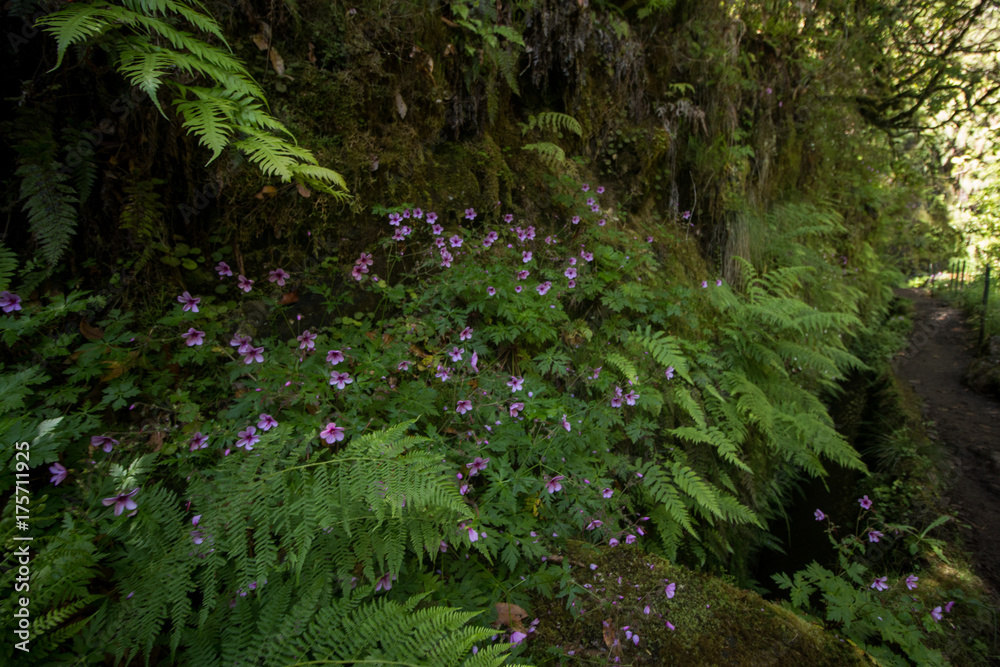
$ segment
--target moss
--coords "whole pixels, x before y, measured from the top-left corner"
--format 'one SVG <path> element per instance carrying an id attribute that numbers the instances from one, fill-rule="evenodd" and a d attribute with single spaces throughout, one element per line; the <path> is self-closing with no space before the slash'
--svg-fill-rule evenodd
<path id="1" fill-rule="evenodd" d="M 559 600 L 536 599 L 535 615 L 542 619 L 530 642 L 531 657 L 539 664 L 583 664 L 619 656 L 621 664 L 642 665 L 786 665 L 797 664 L 841 666 L 867 664 L 861 651 L 826 630 L 749 591 L 739 589 L 717 578 L 684 569 L 632 546 L 597 549 L 588 544 L 571 542 L 563 561 L 570 564 L 576 583 L 568 610 Z M 669 582 L 676 585 L 674 598 L 668 598 L 664 591 Z M 626 628 L 640 637 L 638 645 L 626 639 Z"/>

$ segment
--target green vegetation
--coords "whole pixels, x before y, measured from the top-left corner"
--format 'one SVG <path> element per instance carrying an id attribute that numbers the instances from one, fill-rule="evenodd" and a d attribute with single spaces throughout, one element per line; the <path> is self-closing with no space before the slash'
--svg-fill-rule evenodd
<path id="1" fill-rule="evenodd" d="M 973 62 L 991 38 L 996 10 L 988 3 L 822 3 L 654 1 L 641 3 L 319 2 L 213 6 L 171 1 L 75 2 L 31 19 L 40 5 L 24 0 L 9 11 L 44 28 L 11 59 L 26 84 L 9 95 L 7 213 L 14 221 L 0 243 L 0 403 L 0 487 L 13 491 L 0 520 L 5 546 L 30 533 L 30 659 L 79 664 L 388 664 L 407 665 L 800 663 L 825 664 L 986 663 L 997 649 L 985 638 L 989 605 L 972 582 L 954 583 L 961 559 L 944 539 L 934 499 L 918 493 L 935 466 L 910 417 L 895 415 L 875 446 L 861 447 L 856 421 L 834 418 L 835 406 L 891 382 L 887 361 L 906 339 L 892 288 L 917 267 L 958 254 L 960 236 L 950 225 L 941 125 L 963 123 L 972 107 L 993 104 L 992 71 Z M 850 535 L 829 530 L 836 556 L 778 578 L 787 602 L 764 601 L 755 565 L 782 542 L 776 526 L 813 511 L 796 494 L 848 470 L 861 481 L 843 497 L 871 496 L 877 507 Z M 16 619 L 18 560 L 12 548 L 0 568 L 0 614 Z M 874 558 L 868 531 L 898 532 Z M 22 657 L 11 641 L 0 656 Z M 920 572 L 916 593 L 903 582 Z"/>

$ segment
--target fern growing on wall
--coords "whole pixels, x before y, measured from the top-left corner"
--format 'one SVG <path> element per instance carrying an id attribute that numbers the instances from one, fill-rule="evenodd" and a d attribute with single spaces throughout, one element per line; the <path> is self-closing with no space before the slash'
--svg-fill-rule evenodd
<path id="1" fill-rule="evenodd" d="M 564 130 L 582 137 L 582 128 L 578 121 L 571 116 L 557 112 L 541 112 L 536 115 L 530 115 L 527 123 L 521 124 L 522 136 L 533 130 L 538 130 L 556 134 L 561 137 Z M 522 146 L 522 150 L 529 150 L 538 154 L 540 158 L 550 166 L 554 167 L 565 161 L 565 151 L 555 143 L 543 141 L 526 144 Z"/>
<path id="2" fill-rule="evenodd" d="M 298 146 L 284 125 L 266 111 L 263 91 L 252 79 L 242 63 L 222 49 L 175 25 L 181 21 L 225 44 L 220 28 L 214 19 L 196 7 L 176 0 L 124 0 L 121 6 L 100 1 L 72 3 L 38 21 L 57 40 L 58 66 L 71 46 L 98 40 L 115 54 L 118 70 L 135 86 L 147 93 L 162 114 L 166 113 L 159 97 L 162 88 L 169 87 L 175 96 L 173 103 L 183 119 L 183 124 L 211 153 L 210 162 L 218 157 L 226 147 L 231 146 L 241 151 L 267 175 L 279 177 L 284 183 L 293 181 L 341 199 L 346 199 L 346 185 L 340 174 L 319 164 L 311 152 Z M 176 70 L 207 85 L 184 85 L 172 76 Z"/>

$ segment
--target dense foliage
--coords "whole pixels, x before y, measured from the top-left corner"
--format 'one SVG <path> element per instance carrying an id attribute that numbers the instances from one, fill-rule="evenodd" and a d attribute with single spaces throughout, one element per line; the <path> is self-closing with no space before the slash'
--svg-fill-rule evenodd
<path id="1" fill-rule="evenodd" d="M 610 613 L 617 601 L 599 595 L 585 577 L 598 567 L 569 555 L 584 546 L 663 559 L 753 584 L 753 557 L 779 540 L 767 527 L 795 510 L 796 489 L 825 478 L 831 468 L 866 472 L 866 465 L 830 414 L 847 378 L 886 370 L 891 289 L 904 270 L 955 250 L 940 192 L 939 143 L 912 134 L 994 98 L 988 68 L 959 95 L 954 66 L 991 39 L 992 3 L 861 3 L 713 3 L 414 2 L 209 5 L 173 1 L 76 2 L 30 19 L 39 5 L 15 2 L 10 16 L 39 21 L 47 36 L 15 44 L 18 68 L 36 73 L 6 122 L 13 159 L 8 207 L 23 223 L 0 243 L 2 443 L 30 443 L 28 459 L 4 444 L 0 485 L 13 491 L 0 523 L 5 544 L 14 544 L 30 489 L 32 659 L 88 664 L 293 664 L 328 661 L 471 666 L 566 659 L 574 649 L 532 644 L 551 621 L 518 613 L 553 599 L 577 620 Z M 882 660 L 940 661 L 935 599 L 880 598 L 871 581 L 913 577 L 930 532 L 893 524 L 917 546 L 902 559 L 865 559 L 864 538 L 840 542 L 837 568 L 814 565 L 782 581 L 795 603 Z M 656 665 L 641 637 L 624 623 L 605 624 L 602 651 L 627 662 Z M 0 571 L 5 619 L 19 609 L 13 553 Z M 660 627 L 686 643 L 699 629 L 667 618 Z M 653 607 L 687 592 L 667 583 Z M 890 37 L 901 46 L 882 57 L 870 49 Z"/>

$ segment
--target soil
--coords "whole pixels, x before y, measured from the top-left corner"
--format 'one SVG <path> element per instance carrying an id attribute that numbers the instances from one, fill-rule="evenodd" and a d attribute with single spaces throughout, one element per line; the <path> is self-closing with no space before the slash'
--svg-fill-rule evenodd
<path id="1" fill-rule="evenodd" d="M 899 377 L 908 382 L 923 400 L 924 416 L 934 422 L 931 433 L 946 447 L 954 477 L 948 501 L 959 522 L 967 527 L 964 531 L 967 546 L 973 554 L 977 572 L 995 595 L 1000 592 L 1000 401 L 976 393 L 962 384 L 962 376 L 975 356 L 976 334 L 963 320 L 960 310 L 931 295 L 924 289 L 900 289 L 896 294 L 911 300 L 915 306 L 914 327 L 910 345 L 894 364 Z"/>

